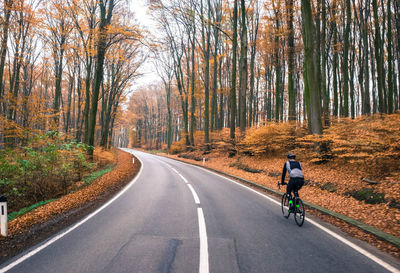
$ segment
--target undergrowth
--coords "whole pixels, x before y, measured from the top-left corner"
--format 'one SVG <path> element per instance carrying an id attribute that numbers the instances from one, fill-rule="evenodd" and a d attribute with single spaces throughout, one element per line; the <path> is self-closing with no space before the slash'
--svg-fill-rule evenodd
<path id="1" fill-rule="evenodd" d="M 373 189 L 363 188 L 363 189 L 355 191 L 349 192 L 347 194 L 353 197 L 358 200 L 363 201 L 368 204 L 377 204 L 384 203 L 386 202 L 384 193 L 375 192 Z"/>
<path id="2" fill-rule="evenodd" d="M 15 212 L 22 208 L 36 204 L 46 200 L 57 198 L 68 193 L 75 183 L 79 182 L 86 174 L 97 168 L 97 163 L 90 162 L 86 157 L 88 145 L 67 139 L 62 135 L 57 132 L 52 131 L 45 134 L 37 136 L 25 146 L 19 149 L 0 151 L 0 194 L 8 196 L 8 206 L 10 212 Z"/>
<path id="3" fill-rule="evenodd" d="M 369 116 L 364 116 L 353 119 L 347 118 L 342 118 L 333 122 L 329 128 L 326 128 L 321 136 L 308 134 L 307 129 L 302 127 L 297 123 L 268 123 L 262 127 L 249 129 L 246 136 L 237 146 L 238 152 L 245 155 L 272 156 L 274 155 L 283 156 L 291 150 L 302 157 L 300 158 L 316 164 L 323 164 L 329 162 L 336 162 L 347 165 L 352 164 L 356 168 L 362 170 L 369 178 L 382 178 L 400 169 L 399 158 L 400 160 L 400 113 L 389 115 L 384 115 L 380 114 Z"/>

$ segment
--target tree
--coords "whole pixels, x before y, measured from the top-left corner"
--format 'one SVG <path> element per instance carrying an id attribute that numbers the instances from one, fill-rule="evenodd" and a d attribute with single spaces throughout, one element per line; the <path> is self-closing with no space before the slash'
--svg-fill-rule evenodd
<path id="1" fill-rule="evenodd" d="M 100 21 L 97 40 L 97 49 L 94 86 L 92 92 L 92 107 L 90 111 L 90 117 L 88 127 L 88 144 L 92 147 L 94 147 L 94 141 L 96 121 L 98 101 L 99 94 L 100 90 L 100 86 L 103 79 L 103 75 L 104 71 L 103 68 L 105 56 L 107 48 L 107 28 L 110 26 L 113 12 L 115 5 L 114 0 L 99 0 L 100 16 Z M 93 149 L 89 149 L 89 155 L 93 157 Z M 108 3 L 108 9 L 106 8 Z"/>
<path id="2" fill-rule="evenodd" d="M 162 80 L 165 90 L 168 116 L 167 119 L 167 145 L 169 151 L 171 149 L 172 139 L 172 115 L 171 102 L 172 82 L 174 73 L 173 62 L 168 56 L 168 52 L 160 52 L 158 56 L 157 72 Z"/>
<path id="3" fill-rule="evenodd" d="M 296 94 L 294 84 L 294 74 L 295 74 L 294 70 L 295 66 L 294 61 L 295 61 L 294 34 L 294 25 L 293 27 L 294 13 L 293 9 L 294 5 L 294 0 L 287 0 L 286 3 L 287 20 L 288 28 L 288 85 L 289 109 L 288 120 L 296 120 L 296 104 L 295 106 Z"/>
<path id="4" fill-rule="evenodd" d="M 247 58 L 247 30 L 246 15 L 246 11 L 245 0 L 241 0 L 241 40 L 240 38 L 241 44 L 240 67 L 239 93 L 239 123 L 241 134 L 244 135 L 246 128 L 246 104 L 247 82 L 248 77 Z"/>
<path id="5" fill-rule="evenodd" d="M 49 8 L 46 14 L 48 31 L 51 33 L 47 36 L 49 40 L 48 42 L 52 49 L 54 64 L 55 83 L 54 98 L 53 108 L 54 110 L 54 118 L 55 126 L 58 127 L 59 125 L 59 114 L 61 102 L 61 95 L 62 85 L 61 87 L 63 72 L 64 60 L 64 56 L 66 49 L 66 45 L 68 42 L 68 38 L 72 29 L 72 25 L 66 12 L 66 6 L 63 6 L 61 0 L 54 0 L 48 3 L 54 8 Z M 46 34 L 43 35 L 46 37 Z"/>
<path id="6" fill-rule="evenodd" d="M 5 60 L 7 51 L 7 44 L 8 40 L 9 30 L 11 11 L 13 4 L 13 0 L 4 0 L 4 17 L 2 24 L 3 26 L 2 31 L 2 35 L 0 53 L 0 98 L 3 98 L 4 91 L 3 76 L 5 64 Z M 0 112 L 1 110 L 2 102 L 1 104 L 0 102 Z"/>
<path id="7" fill-rule="evenodd" d="M 302 14 L 303 34 L 305 67 L 304 66 L 305 74 L 304 80 L 309 87 L 310 93 L 310 103 L 309 101 L 310 114 L 309 118 L 311 127 L 311 132 L 314 134 L 321 134 L 322 132 L 321 114 L 320 95 L 320 84 L 318 81 L 318 75 L 317 66 L 318 62 L 317 57 L 315 53 L 315 27 L 312 16 L 312 12 L 311 5 L 309 0 L 301 0 L 302 6 L 301 8 Z"/>
<path id="8" fill-rule="evenodd" d="M 234 0 L 233 17 L 233 23 L 232 21 L 233 26 L 232 49 L 232 55 L 233 53 L 232 62 L 232 75 L 231 80 L 230 103 L 230 137 L 233 142 L 235 139 L 235 128 L 236 122 L 235 124 L 236 112 L 236 69 L 237 63 L 236 65 L 237 59 L 237 13 L 238 15 L 237 6 L 237 1 L 239 0 Z"/>

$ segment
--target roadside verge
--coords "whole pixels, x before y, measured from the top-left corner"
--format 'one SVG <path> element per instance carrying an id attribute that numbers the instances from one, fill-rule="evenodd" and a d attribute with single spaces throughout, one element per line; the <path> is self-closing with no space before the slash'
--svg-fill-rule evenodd
<path id="1" fill-rule="evenodd" d="M 117 149 L 117 163 L 114 169 L 100 177 L 87 186 L 73 193 L 68 194 L 54 201 L 29 212 L 22 216 L 15 219 L 9 223 L 9 238 L 0 237 L 0 264 L 5 261 L 26 249 L 36 244 L 64 228 L 74 223 L 98 208 L 109 200 L 134 178 L 139 171 L 141 167 L 139 160 L 132 161 L 133 156 L 126 152 Z"/>

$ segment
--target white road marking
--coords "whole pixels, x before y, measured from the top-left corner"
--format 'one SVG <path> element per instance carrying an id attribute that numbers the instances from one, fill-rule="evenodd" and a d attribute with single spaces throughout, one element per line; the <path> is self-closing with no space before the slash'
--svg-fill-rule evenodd
<path id="1" fill-rule="evenodd" d="M 179 173 L 178 172 L 179 175 L 186 184 L 189 184 L 188 180 L 183 176 Z"/>
<path id="2" fill-rule="evenodd" d="M 187 185 L 191 191 L 194 198 L 196 204 L 200 204 L 200 201 L 198 196 L 191 184 L 187 184 Z"/>
<path id="3" fill-rule="evenodd" d="M 305 220 L 343 243 L 352 248 L 356 251 L 370 259 L 384 268 L 391 272 L 396 273 L 400 273 L 400 270 L 394 267 L 376 256 L 364 249 L 351 242 L 340 235 L 324 227 L 311 219 L 307 218 Z M 180 162 L 182 163 L 199 169 L 210 173 L 220 177 L 242 187 L 255 193 L 267 199 L 280 207 L 281 203 L 270 197 L 247 186 L 219 174 L 204 168 L 186 163 L 184 162 Z"/>
<path id="4" fill-rule="evenodd" d="M 117 199 L 129 189 L 137 180 L 139 178 L 144 166 L 143 163 L 139 160 L 142 164 L 141 163 L 141 168 L 139 172 L 133 180 L 120 192 L 109 201 L 98 209 L 79 222 L 74 225 L 70 228 L 64 232 L 54 237 L 42 245 L 39 246 L 31 251 L 10 264 L 0 269 L 0 273 L 3 273 L 13 268 L 36 254 L 47 247 L 66 235 L 74 230 L 89 220 L 107 207 Z"/>
<path id="5" fill-rule="evenodd" d="M 199 229 L 200 241 L 200 256 L 199 273 L 208 273 L 209 271 L 209 262 L 208 245 L 206 227 L 205 220 L 202 208 L 198 208 L 197 210 L 198 214 Z"/>
<path id="6" fill-rule="evenodd" d="M 397 269 L 385 262 L 380 259 L 369 252 L 365 250 L 353 243 L 334 232 L 324 227 L 311 219 L 306 218 L 306 220 L 315 226 L 326 232 L 338 240 L 354 249 L 360 253 L 374 261 L 389 271 L 394 273 L 395 272 L 400 272 L 400 270 Z"/>
<path id="7" fill-rule="evenodd" d="M 197 209 L 199 228 L 200 249 L 199 268 L 199 273 L 209 273 L 209 262 L 208 245 L 206 227 L 205 220 L 202 208 Z M 160 160 L 158 161 L 160 161 L 176 172 L 182 179 L 186 184 L 190 190 L 194 198 L 195 202 L 195 204 L 200 205 L 200 201 L 198 196 L 192 185 L 190 184 L 186 178 L 170 165 Z"/>

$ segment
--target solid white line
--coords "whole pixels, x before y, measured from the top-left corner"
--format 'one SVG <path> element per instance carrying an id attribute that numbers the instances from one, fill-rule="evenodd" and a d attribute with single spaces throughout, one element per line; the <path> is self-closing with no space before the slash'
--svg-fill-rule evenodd
<path id="1" fill-rule="evenodd" d="M 314 221 L 308 218 L 304 219 L 309 222 L 315 226 L 348 246 L 352 248 L 361 254 L 365 256 L 381 266 L 391 272 L 396 273 L 400 273 L 400 270 L 387 263 L 381 259 L 371 253 L 351 242 L 340 235 L 326 228 Z M 199 166 L 196 166 L 182 162 L 181 163 L 194 167 L 198 167 L 197 168 L 215 175 L 220 177 L 253 192 L 269 200 L 277 205 L 281 205 L 281 203 L 270 197 L 251 188 L 247 187 L 247 186 L 219 174 L 203 168 Z"/>
<path id="2" fill-rule="evenodd" d="M 141 163 L 141 168 L 139 172 L 133 180 L 120 192 L 109 201 L 94 212 L 89 215 L 85 218 L 64 232 L 54 237 L 48 241 L 44 244 L 31 251 L 18 259 L 7 266 L 0 269 L 0 273 L 3 273 L 9 270 L 28 259 L 36 254 L 48 246 L 52 244 L 58 240 L 74 230 L 89 220 L 107 207 L 123 194 L 136 182 L 140 175 L 143 169 L 143 162 L 139 160 Z"/>
<path id="3" fill-rule="evenodd" d="M 202 208 L 198 208 L 197 210 L 198 214 L 199 229 L 200 243 L 200 256 L 199 273 L 208 273 L 209 271 L 209 262 L 208 245 L 206 227 L 205 220 Z"/>
<path id="4" fill-rule="evenodd" d="M 191 184 L 187 184 L 187 185 L 192 193 L 193 196 L 196 204 L 200 204 L 200 201 L 198 196 Z"/>
<path id="5" fill-rule="evenodd" d="M 345 244 L 349 246 L 360 253 L 374 261 L 386 269 L 391 272 L 400 272 L 400 271 L 382 260 L 372 254 L 346 239 L 334 232 L 326 228 L 314 221 L 310 219 L 306 218 L 307 221 L 329 234 L 333 237 Z"/>

